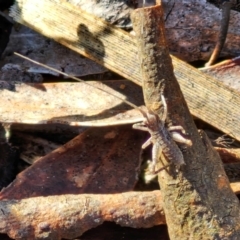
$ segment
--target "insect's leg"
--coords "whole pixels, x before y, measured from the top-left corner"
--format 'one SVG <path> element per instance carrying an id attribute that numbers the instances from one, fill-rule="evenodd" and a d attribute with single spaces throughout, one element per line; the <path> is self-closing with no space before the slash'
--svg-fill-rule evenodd
<path id="1" fill-rule="evenodd" d="M 148 147 L 152 142 L 152 137 L 151 137 L 142 145 L 142 149 L 144 149 Z"/>
<path id="2" fill-rule="evenodd" d="M 152 151 L 152 162 L 150 167 L 150 171 L 153 173 L 155 173 L 155 167 L 159 158 L 162 153 L 162 149 L 160 145 L 158 143 L 154 143 L 156 144 L 153 144 Z"/>
<path id="3" fill-rule="evenodd" d="M 146 127 L 145 127 L 143 123 L 135 123 L 137 124 L 133 124 L 132 128 L 135 129 L 144 131 L 148 131 L 150 130 Z"/>
<path id="4" fill-rule="evenodd" d="M 161 94 L 161 99 L 163 106 L 164 109 L 162 117 L 162 121 L 165 122 L 167 117 L 167 106 L 165 98 L 163 94 Z"/>
<path id="5" fill-rule="evenodd" d="M 168 129 L 168 131 L 171 131 L 180 130 L 183 134 L 187 134 L 186 133 L 185 129 L 181 126 L 170 126 Z"/>
<path id="6" fill-rule="evenodd" d="M 181 143 L 183 143 L 189 146 L 192 146 L 192 141 L 183 137 L 180 133 L 176 132 L 170 132 L 171 135 L 174 141 Z"/>

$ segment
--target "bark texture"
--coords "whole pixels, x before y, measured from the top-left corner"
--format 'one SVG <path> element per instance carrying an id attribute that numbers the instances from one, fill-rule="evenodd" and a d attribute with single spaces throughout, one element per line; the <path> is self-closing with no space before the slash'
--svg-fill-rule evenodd
<path id="1" fill-rule="evenodd" d="M 171 239 L 239 239 L 240 235 L 240 219 L 239 202 L 230 188 L 230 185 L 225 173 L 219 156 L 212 146 L 205 133 L 197 131 L 177 81 L 173 73 L 173 68 L 165 38 L 165 33 L 162 8 L 161 6 L 137 9 L 132 15 L 133 26 L 138 40 L 139 53 L 139 57 L 142 68 L 143 82 L 143 89 L 146 106 L 161 116 L 160 93 L 164 84 L 164 95 L 167 100 L 168 110 L 168 124 L 173 125 L 181 125 L 187 132 L 193 143 L 193 147 L 187 148 L 181 147 L 186 164 L 183 168 L 178 171 L 175 167 L 159 173 L 159 182 L 161 186 L 165 214 Z M 163 158 L 163 162 L 168 161 Z"/>
<path id="2" fill-rule="evenodd" d="M 12 238 L 16 239 L 29 240 L 46 239 L 59 240 L 63 238 L 68 239 L 72 239 L 81 235 L 86 231 L 100 225 L 105 221 L 114 222 L 122 226 L 138 228 L 146 228 L 165 223 L 160 201 L 161 195 L 160 191 L 152 192 L 130 192 L 119 194 L 71 194 L 40 197 L 25 198 L 20 200 L 4 200 L 0 201 L 0 233 L 6 233 Z"/>

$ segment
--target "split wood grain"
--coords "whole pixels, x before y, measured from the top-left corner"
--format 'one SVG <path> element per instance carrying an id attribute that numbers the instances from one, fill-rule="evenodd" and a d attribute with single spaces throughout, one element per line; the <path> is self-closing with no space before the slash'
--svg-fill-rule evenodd
<path id="1" fill-rule="evenodd" d="M 23 24 L 81 54 L 99 63 L 113 71 L 134 82 L 141 85 L 141 79 L 140 68 L 137 60 L 138 56 L 138 51 L 135 37 L 124 31 L 112 26 L 100 19 L 87 13 L 63 0 L 47 0 L 37 1 L 17 0 L 11 11 L 11 16 L 18 22 Z M 238 92 L 227 87 L 216 79 L 203 73 L 180 60 L 172 56 L 175 73 L 192 114 L 197 117 L 237 139 L 240 140 L 240 130 L 238 126 L 240 117 L 240 96 Z"/>

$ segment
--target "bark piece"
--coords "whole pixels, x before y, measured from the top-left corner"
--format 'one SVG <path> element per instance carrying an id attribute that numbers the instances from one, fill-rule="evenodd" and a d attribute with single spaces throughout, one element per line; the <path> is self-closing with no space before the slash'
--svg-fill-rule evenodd
<path id="1" fill-rule="evenodd" d="M 205 0 L 174 0 L 172 1 L 166 0 L 161 1 L 166 4 L 170 2 L 172 6 L 166 14 L 165 18 L 166 28 L 166 38 L 168 42 L 170 50 L 176 56 L 186 61 L 208 60 L 216 44 L 221 26 L 222 10 L 216 7 Z M 221 57 L 235 56 L 235 57 L 240 55 L 240 51 L 238 42 L 240 41 L 240 28 L 239 30 L 240 13 L 231 10 L 228 32 L 226 41 L 221 53 Z M 224 2 L 220 0 L 219 3 Z"/>
<path id="2" fill-rule="evenodd" d="M 81 54 L 88 57 L 110 69 L 135 82 L 141 85 L 141 79 L 140 68 L 137 61 L 138 51 L 136 44 L 136 38 L 131 35 L 104 22 L 100 19 L 89 14 L 64 1 L 59 2 L 52 0 L 32 1 L 18 0 L 12 9 L 11 13 L 15 20 L 30 27 L 46 36 L 55 40 Z M 237 124 L 240 116 L 240 97 L 238 93 L 230 89 L 216 80 L 181 61 L 174 57 L 172 57 L 175 72 L 192 114 L 217 128 L 221 125 L 221 130 L 239 140 L 240 140 L 240 130 Z M 38 21 L 35 22 L 36 14 L 38 14 Z M 203 12 L 201 4 L 199 12 Z M 191 24 L 191 19 L 188 19 L 187 23 Z M 235 39 L 234 40 L 235 43 L 240 42 Z M 231 105 L 228 109 L 224 107 Z M 197 3 L 195 0 L 192 5 Z"/>
<path id="3" fill-rule="evenodd" d="M 136 0 L 102 0 L 98 1 L 92 0 L 84 1 L 86 0 L 68 0 L 68 2 L 76 6 L 81 8 L 87 12 L 101 18 L 110 23 L 124 29 L 131 29 L 132 27 L 131 21 L 130 18 L 130 14 L 134 8 L 138 5 Z"/>
<path id="4" fill-rule="evenodd" d="M 63 238 L 72 239 L 83 234 L 84 232 L 101 224 L 105 221 L 109 221 L 114 222 L 122 226 L 127 226 L 137 228 L 148 228 L 165 222 L 160 202 L 161 196 L 159 191 L 153 192 L 131 192 L 115 194 L 79 194 L 81 195 L 71 194 L 54 196 L 25 198 L 20 200 L 4 200 L 0 201 L 0 207 L 1 211 L 0 218 L 0 233 L 6 233 L 11 237 L 15 239 L 22 239 L 26 240 L 39 239 L 50 239 L 55 240 Z"/>
<path id="5" fill-rule="evenodd" d="M 162 206 L 161 197 L 161 193 L 159 190 L 150 192 L 131 192 L 115 194 L 79 194 L 81 195 L 72 194 L 43 197 L 36 197 L 19 200 L 4 200 L 0 201 L 0 207 L 1 211 L 0 218 L 0 233 L 7 233 L 10 237 L 21 240 L 44 239 L 44 237 L 50 239 L 55 240 L 63 238 L 67 239 L 71 239 L 81 235 L 86 231 L 101 224 L 105 221 L 114 222 L 119 225 L 137 228 L 148 228 L 155 225 L 166 224 L 165 218 Z M 239 193 L 240 189 L 239 183 L 235 183 L 231 185 L 234 190 Z"/>
<path id="6" fill-rule="evenodd" d="M 9 186 L 1 191 L 0 195 L 0 199 L 20 199 L 40 196 L 44 196 L 64 194 L 93 193 L 112 193 L 128 191 L 132 190 L 136 183 L 140 169 L 140 162 L 139 153 L 144 136 L 136 131 L 130 131 L 130 126 L 121 127 L 93 128 L 88 130 L 78 136 L 66 144 L 40 159 L 24 171 L 17 175 L 16 180 Z"/>
<path id="7" fill-rule="evenodd" d="M 25 68 L 21 66 L 14 64 L 10 63 L 6 63 L 1 69 L 0 74 L 0 79 L 3 79 L 3 82 L 6 84 L 0 86 L 1 89 L 15 90 L 14 86 L 16 82 L 22 83 L 41 83 L 43 82 L 43 78 L 41 74 L 35 73 L 27 72 Z M 7 84 L 10 87 L 6 87 Z"/>
<path id="8" fill-rule="evenodd" d="M 239 201 L 231 190 L 229 182 L 224 170 L 219 156 L 212 146 L 206 134 L 203 132 L 198 133 L 180 89 L 180 87 L 173 73 L 173 68 L 168 50 L 166 45 L 163 15 L 161 6 L 158 6 L 135 10 L 132 15 L 133 26 L 138 40 L 139 56 L 139 63 L 142 67 L 144 86 L 148 88 L 143 88 L 145 101 L 147 106 L 161 116 L 159 97 L 162 90 L 161 86 L 165 85 L 163 93 L 167 100 L 169 123 L 173 125 L 180 125 L 185 129 L 193 143 L 192 147 L 182 150 L 186 164 L 182 169 L 178 170 L 173 166 L 167 171 L 163 171 L 158 174 L 158 177 L 161 188 L 163 201 L 163 205 L 170 237 L 172 239 L 189 239 L 189 236 L 194 239 L 238 239 L 240 235 L 239 227 L 240 217 Z M 167 159 L 163 160 L 166 166 Z M 159 168 L 164 165 L 159 163 Z"/>
<path id="9" fill-rule="evenodd" d="M 240 163 L 238 162 L 239 163 L 235 163 L 225 164 L 224 167 L 225 171 L 228 177 L 230 182 L 239 182 L 240 180 Z"/>
<path id="10" fill-rule="evenodd" d="M 167 226 L 165 225 L 160 225 L 149 228 L 141 228 L 136 229 L 127 227 L 123 227 L 109 222 L 104 222 L 102 225 L 90 230 L 85 233 L 80 237 L 74 240 L 89 240 L 89 239 L 93 240 L 112 239 L 116 240 L 125 239 L 129 239 L 147 240 L 154 239 L 169 240 L 169 237 L 167 231 Z M 2 239 L 5 240 L 10 240 L 8 239 Z"/>
<path id="11" fill-rule="evenodd" d="M 223 162 L 226 163 L 240 162 L 240 149 L 238 148 L 225 148 L 215 147 L 215 148 L 218 152 Z"/>
<path id="12" fill-rule="evenodd" d="M 239 94 L 240 92 L 240 57 L 237 57 L 237 58 L 226 60 L 207 68 L 202 68 L 200 69 L 202 72 L 207 74 L 210 75 L 231 88 L 235 89 Z"/>

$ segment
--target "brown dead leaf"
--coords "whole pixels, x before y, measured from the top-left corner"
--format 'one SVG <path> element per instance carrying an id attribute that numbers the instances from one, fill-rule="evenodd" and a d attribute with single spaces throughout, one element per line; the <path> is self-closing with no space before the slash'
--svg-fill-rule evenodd
<path id="1" fill-rule="evenodd" d="M 33 197 L 65 194 L 90 193 L 114 193 L 128 191 L 132 190 L 138 178 L 140 161 L 139 153 L 143 140 L 143 135 L 138 131 L 131 130 L 131 126 L 123 126 L 121 127 L 92 128 L 81 134 L 66 144 L 40 159 L 30 167 L 19 174 L 14 182 L 0 193 L 0 199 L 20 199 Z"/>

